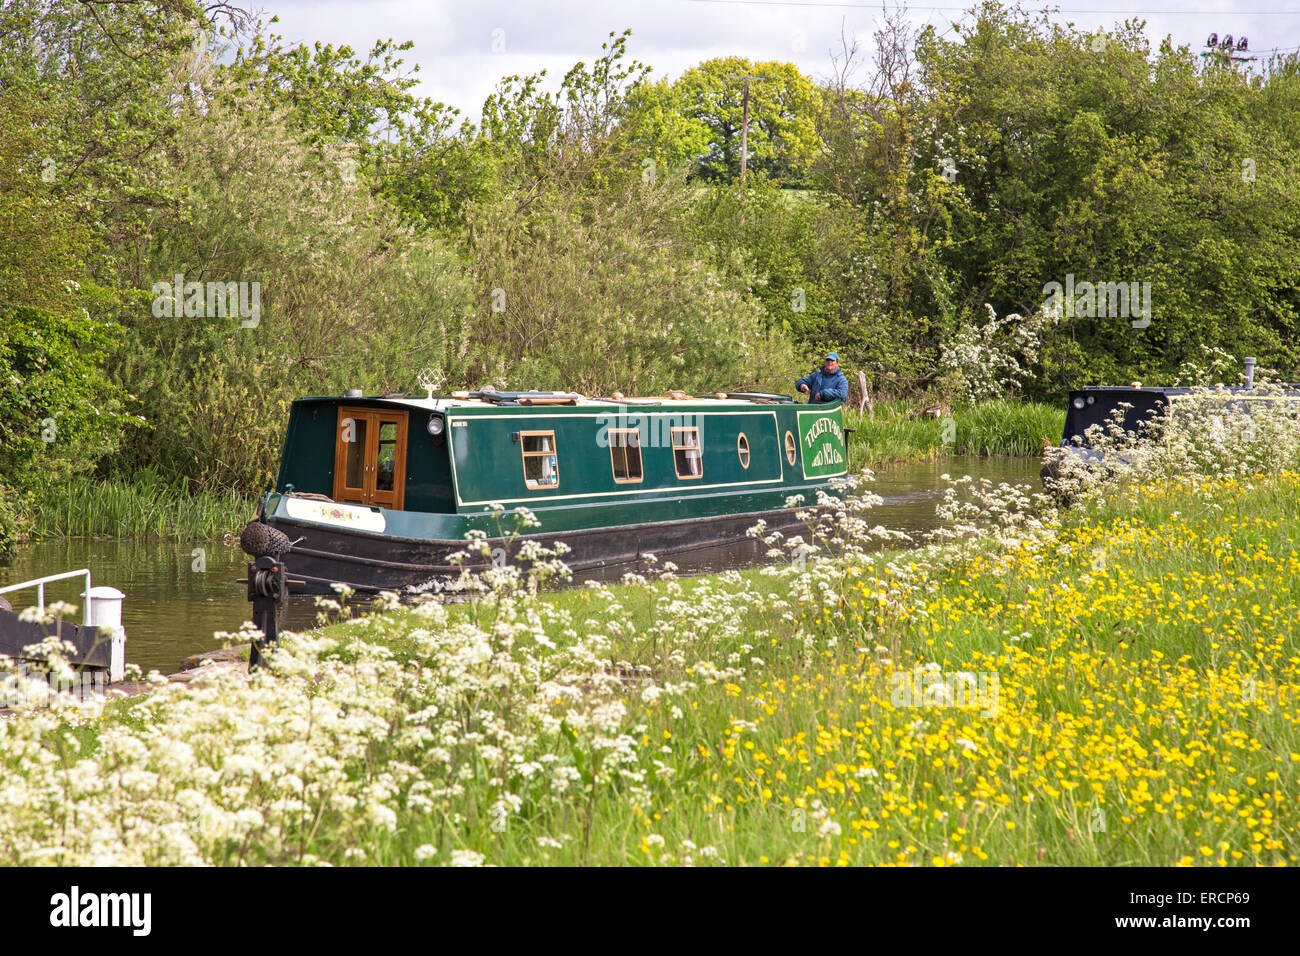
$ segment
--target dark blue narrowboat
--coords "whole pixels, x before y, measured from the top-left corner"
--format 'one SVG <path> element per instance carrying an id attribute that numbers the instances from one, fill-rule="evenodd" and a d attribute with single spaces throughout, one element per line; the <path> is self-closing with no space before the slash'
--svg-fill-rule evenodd
<path id="1" fill-rule="evenodd" d="M 1058 477 L 1060 456 L 1065 455 L 1094 459 L 1102 453 L 1093 447 L 1088 432 L 1095 426 L 1106 429 L 1117 420 L 1126 434 L 1141 438 L 1149 424 L 1177 408 L 1177 402 L 1205 394 L 1205 389 L 1186 387 L 1153 387 L 1134 383 L 1130 386 L 1093 386 L 1073 390 L 1068 393 L 1065 423 L 1059 447 L 1063 451 L 1047 453 L 1040 475 L 1049 491 Z M 1239 386 L 1216 386 L 1214 394 L 1222 396 L 1222 410 L 1225 415 L 1249 415 L 1254 408 L 1282 401 L 1300 401 L 1300 384 L 1287 384 L 1275 389 L 1256 389 L 1253 380 L 1254 359 L 1246 359 L 1246 384 Z"/>

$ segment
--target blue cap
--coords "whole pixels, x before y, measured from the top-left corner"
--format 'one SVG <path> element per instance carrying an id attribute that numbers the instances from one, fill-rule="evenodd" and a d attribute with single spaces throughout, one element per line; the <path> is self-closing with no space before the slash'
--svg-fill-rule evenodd
<path id="1" fill-rule="evenodd" d="M 824 361 L 839 361 L 839 357 L 837 353 L 832 351 L 827 353 L 824 358 Z"/>

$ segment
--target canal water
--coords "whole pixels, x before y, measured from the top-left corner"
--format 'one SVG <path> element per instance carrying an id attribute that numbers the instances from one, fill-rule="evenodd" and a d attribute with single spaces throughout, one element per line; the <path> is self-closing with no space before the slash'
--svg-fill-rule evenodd
<path id="1" fill-rule="evenodd" d="M 185 657 L 222 646 L 213 633 L 237 631 L 251 613 L 242 583 L 247 560 L 237 546 L 227 548 L 219 542 L 194 542 L 81 539 L 63 539 L 24 546 L 0 570 L 0 586 L 68 570 L 90 568 L 94 585 L 109 585 L 124 591 L 123 623 L 127 636 L 127 660 L 147 671 L 174 672 Z M 929 530 L 936 526 L 935 506 L 945 486 L 939 476 L 968 474 L 998 482 L 1037 484 L 1038 460 L 1031 458 L 951 458 L 930 462 L 910 462 L 880 469 L 873 490 L 885 500 L 873 513 L 884 526 L 913 533 Z M 733 552 L 716 549 L 684 559 L 673 559 L 683 571 L 719 570 L 752 562 L 758 551 L 749 543 Z M 290 630 L 314 626 L 317 613 L 313 597 L 292 597 L 280 626 Z M 80 581 L 51 583 L 47 588 L 47 602 L 61 600 L 82 606 Z M 18 609 L 35 602 L 35 590 L 8 595 Z"/>

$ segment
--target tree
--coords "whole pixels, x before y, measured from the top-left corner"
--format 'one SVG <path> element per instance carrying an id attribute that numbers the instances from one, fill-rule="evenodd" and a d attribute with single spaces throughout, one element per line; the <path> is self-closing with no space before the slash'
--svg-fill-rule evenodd
<path id="1" fill-rule="evenodd" d="M 694 191 L 672 179 L 652 184 L 632 180 L 583 198 L 581 216 L 572 213 L 572 197 L 555 186 L 534 195 L 522 213 L 512 196 L 473 211 L 473 268 L 481 303 L 469 323 L 485 363 L 476 371 L 497 387 L 574 389 L 595 395 L 657 393 L 673 387 L 699 393 L 754 387 L 768 390 L 773 382 L 789 378 L 793 367 L 783 331 L 768 329 L 760 303 L 748 292 L 754 277 L 739 269 L 724 273 L 709 262 L 684 226 Z"/>
<path id="2" fill-rule="evenodd" d="M 243 15 L 225 3 L 206 8 L 190 0 L 163 0 L 147 3 L 68 2 L 64 0 L 12 0 L 0 8 L 0 90 L 39 99 L 44 153 L 39 162 L 53 195 L 64 200 L 99 241 L 86 248 L 82 263 L 102 286 L 116 284 L 116 270 L 131 263 L 117 253 L 140 242 L 149 209 L 166 203 L 172 198 L 156 191 L 158 172 L 165 164 L 164 148 L 173 133 L 176 106 L 191 95 L 190 80 L 203 59 L 202 38 Z"/>
<path id="3" fill-rule="evenodd" d="M 816 181 L 838 201 L 837 208 L 851 219 L 852 239 L 838 243 L 837 268 L 828 270 L 829 293 L 838 306 L 831 314 L 831 340 L 838 343 L 847 360 L 865 370 L 873 387 L 909 391 L 934 378 L 939 345 L 958 324 L 953 275 L 940 253 L 948 242 L 953 208 L 964 208 L 964 197 L 947 175 L 937 143 L 926 143 L 935 127 L 937 107 L 927 97 L 919 81 L 912 50 L 915 37 L 901 12 L 895 12 L 876 30 L 874 58 L 868 66 L 856 41 L 846 38 L 833 75 L 824 92 L 825 109 L 818 115 L 822 148 L 814 167 Z"/>
<path id="4" fill-rule="evenodd" d="M 490 160 L 470 125 L 457 130 L 458 111 L 411 92 L 417 83 L 418 64 L 407 71 L 401 54 L 412 48 L 412 42 L 377 41 L 363 59 L 350 45 L 286 45 L 281 36 L 263 34 L 258 24 L 245 44 L 236 48 L 233 62 L 218 68 L 219 81 L 241 91 L 256 90 L 260 101 L 284 112 L 289 127 L 305 134 L 308 146 L 350 146 L 344 161 L 350 175 L 364 175 L 373 189 L 390 199 L 411 223 L 455 230 L 461 225 L 465 203 L 489 194 L 494 176 Z"/>
<path id="5" fill-rule="evenodd" d="M 700 158 L 699 171 L 704 178 L 731 182 L 739 176 L 742 132 L 744 76 L 753 77 L 749 85 L 748 167 L 785 186 L 803 185 L 818 148 L 816 117 L 821 105 L 819 89 L 792 64 L 776 62 L 755 63 L 739 56 L 709 60 L 687 71 L 674 83 L 674 93 L 684 116 L 711 131 L 706 153 Z"/>
<path id="6" fill-rule="evenodd" d="M 240 92 L 215 75 L 205 104 L 182 113 L 169 174 L 183 198 L 175 207 L 157 210 L 148 227 L 152 239 L 142 257 L 142 286 L 151 292 L 124 320 L 130 350 L 114 374 L 138 397 L 150 430 L 132 436 L 116 465 L 126 473 L 153 464 L 170 480 L 208 489 L 262 490 L 272 482 L 286 406 L 295 397 L 367 386 L 383 391 L 413 387 L 417 372 L 425 363 L 441 366 L 445 358 L 435 319 L 450 321 L 463 311 L 467 297 L 455 251 L 404 226 L 395 209 L 347 164 L 354 152 L 345 144 L 314 140 L 311 132 L 299 129 L 292 108 L 265 103 L 258 90 Z M 174 300 L 174 276 L 200 287 L 234 288 L 257 314 L 235 314 L 210 294 L 182 310 Z"/>
<path id="7" fill-rule="evenodd" d="M 608 41 L 602 44 L 602 54 L 589 65 L 579 61 L 568 71 L 555 92 L 544 90 L 545 71 L 528 77 L 510 76 L 503 79 L 484 104 L 480 134 L 490 144 L 506 187 L 522 187 L 525 196 L 553 184 L 573 195 L 590 186 L 595 188 L 639 174 L 642 168 L 623 123 L 629 114 L 633 95 L 646 79 L 649 68 L 637 61 L 626 61 L 626 48 L 630 30 L 620 35 L 611 33 Z"/>
<path id="8" fill-rule="evenodd" d="M 677 388 L 706 391 L 764 384 L 787 374 L 784 331 L 765 325 L 760 305 L 751 295 L 755 277 L 743 269 L 718 269 L 690 226 L 695 193 L 666 161 L 666 174 L 646 170 L 647 148 L 660 148 L 646 133 L 654 128 L 654 118 L 643 111 L 663 90 L 647 90 L 643 65 L 625 62 L 626 34 L 612 37 L 592 65 L 576 64 L 553 94 L 542 90 L 542 77 L 507 78 L 484 107 L 483 133 L 492 143 L 502 169 L 501 196 L 470 206 L 468 252 L 480 294 L 472 328 L 490 362 L 479 371 L 495 383 L 526 387 L 578 388 L 589 393 Z"/>
<path id="9" fill-rule="evenodd" d="M 1086 34 L 988 2 L 953 41 L 927 30 L 916 47 L 924 85 L 936 108 L 926 147 L 947 150 L 956 170 L 949 236 L 941 254 L 962 292 L 958 309 L 968 315 L 988 301 L 999 312 L 1033 312 L 1042 304 L 1047 283 L 1073 281 L 1111 286 L 1150 283 L 1152 310 L 1149 325 L 1139 315 L 1099 315 L 1090 306 L 1070 308 L 1046 338 L 1035 392 L 1052 395 L 1081 382 L 1165 378 L 1204 345 L 1254 353 L 1294 369 L 1298 260 L 1295 204 L 1300 188 L 1293 124 L 1268 118 L 1295 109 L 1297 88 L 1285 71 L 1257 77 L 1225 58 L 1203 58 L 1167 42 L 1151 57 L 1140 23 L 1131 21 L 1106 34 Z"/>
<path id="10" fill-rule="evenodd" d="M 697 164 L 710 153 L 713 132 L 701 119 L 688 115 L 681 87 L 664 80 L 642 83 L 628 94 L 628 114 L 622 123 L 633 153 L 640 156 L 644 178 L 685 177 L 695 172 Z"/>
<path id="11" fill-rule="evenodd" d="M 123 413 L 124 392 L 104 379 L 100 369 L 120 352 L 119 328 L 91 319 L 88 310 L 78 315 L 61 315 L 44 310 L 0 304 L 0 555 L 13 546 L 28 524 L 23 512 L 27 495 L 40 485 L 54 485 L 71 474 L 91 471 L 101 459 L 115 451 L 128 419 Z"/>

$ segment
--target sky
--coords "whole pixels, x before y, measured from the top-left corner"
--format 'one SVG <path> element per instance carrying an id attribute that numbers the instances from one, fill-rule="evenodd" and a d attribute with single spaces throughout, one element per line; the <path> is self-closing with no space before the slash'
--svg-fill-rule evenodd
<path id="1" fill-rule="evenodd" d="M 832 55 L 842 51 L 842 37 L 856 38 L 869 50 L 882 4 L 839 0 L 264 0 L 264 18 L 280 17 L 271 30 L 289 41 L 347 43 L 364 54 L 378 38 L 415 42 L 405 59 L 420 66 L 416 92 L 460 109 L 464 118 L 477 122 L 483 101 L 504 75 L 546 72 L 554 83 L 576 62 L 595 59 L 610 33 L 632 29 L 628 55 L 655 68 L 652 76 L 673 78 L 706 58 L 731 55 L 796 63 L 805 74 L 820 79 L 832 73 Z M 1154 48 L 1168 34 L 1176 44 L 1202 50 L 1209 33 L 1246 35 L 1254 55 L 1274 49 L 1300 49 L 1300 0 L 1064 0 L 1051 7 L 1024 1 L 1025 10 L 1054 9 L 1053 20 L 1093 32 L 1134 17 L 1147 20 L 1146 33 Z M 931 24 L 947 34 L 971 4 L 947 0 L 906 8 L 909 21 L 916 27 Z"/>

